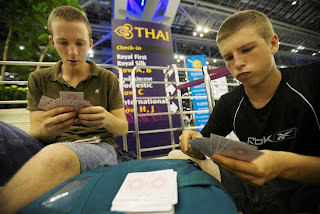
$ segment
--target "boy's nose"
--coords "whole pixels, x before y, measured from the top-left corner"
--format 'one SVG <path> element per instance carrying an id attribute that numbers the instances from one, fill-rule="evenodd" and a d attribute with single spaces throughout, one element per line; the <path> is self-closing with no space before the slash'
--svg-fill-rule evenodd
<path id="1" fill-rule="evenodd" d="M 77 49 L 74 45 L 70 45 L 69 49 L 68 50 L 68 54 L 73 55 L 73 54 L 77 54 Z"/>

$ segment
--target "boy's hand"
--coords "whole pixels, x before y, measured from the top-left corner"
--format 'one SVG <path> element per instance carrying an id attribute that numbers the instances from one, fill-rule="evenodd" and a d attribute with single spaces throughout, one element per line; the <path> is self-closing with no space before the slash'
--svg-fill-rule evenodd
<path id="1" fill-rule="evenodd" d="M 108 121 L 108 116 L 110 113 L 106 111 L 106 109 L 100 106 L 90 106 L 92 107 L 87 107 L 79 109 L 77 117 L 80 123 L 86 126 L 97 129 L 106 127 L 107 124 L 109 120 Z"/>
<path id="2" fill-rule="evenodd" d="M 75 121 L 76 119 L 76 113 L 73 108 L 72 106 L 65 106 L 63 107 L 59 107 L 55 108 L 43 113 L 42 115 L 43 121 L 43 125 L 46 133 L 50 136 L 56 136 L 60 135 L 69 129 Z"/>
<path id="3" fill-rule="evenodd" d="M 201 135 L 203 134 L 190 130 L 184 130 L 180 136 L 179 136 L 181 151 L 190 156 L 198 159 L 205 160 L 206 158 L 204 155 L 192 149 L 191 144 L 190 146 L 189 141 L 195 138 L 195 137 L 200 138 L 204 137 Z"/>
<path id="4" fill-rule="evenodd" d="M 232 174 L 238 177 L 243 180 L 244 180 L 253 185 L 260 186 L 269 181 L 275 178 L 280 174 L 281 170 L 281 160 L 278 164 L 276 161 L 278 160 L 277 151 L 265 150 L 259 150 L 265 154 L 250 162 L 238 160 L 231 158 L 225 157 L 218 154 L 214 154 L 210 157 L 214 162 L 228 171 Z"/>

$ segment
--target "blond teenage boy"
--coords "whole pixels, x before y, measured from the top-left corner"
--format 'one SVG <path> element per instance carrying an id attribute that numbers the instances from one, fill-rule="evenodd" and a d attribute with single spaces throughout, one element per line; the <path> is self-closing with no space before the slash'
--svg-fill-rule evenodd
<path id="1" fill-rule="evenodd" d="M 78 9 L 68 6 L 62 6 L 53 10 L 48 18 L 49 39 L 61 58 L 61 61 L 54 66 L 36 71 L 31 74 L 28 81 L 28 104 L 27 108 L 30 112 L 30 137 L 18 130 L 3 123 L 0 124 L 0 133 L 5 136 L 0 139 L 5 139 L 3 143 L 6 149 L 0 164 L 8 169 L 5 174 L 1 173 L 1 178 L 7 178 L 23 165 L 21 169 L 8 182 L 0 193 L 0 213 L 13 213 L 44 193 L 67 179 L 97 166 L 117 164 L 114 135 L 122 136 L 127 133 L 128 127 L 117 77 L 111 72 L 98 67 L 91 61 L 86 59 L 88 52 L 92 46 L 91 31 L 90 25 L 85 15 Z M 55 99 L 59 97 L 60 91 L 83 92 L 85 100 L 89 101 L 92 106 L 83 108 L 77 111 L 71 106 L 57 107 L 47 112 L 37 108 L 42 95 Z M 75 140 L 92 137 L 98 136 L 102 139 L 99 144 L 69 143 Z M 18 151 L 21 156 L 17 156 Z"/>
<path id="2" fill-rule="evenodd" d="M 320 118 L 320 63 L 318 62 L 309 65 L 278 70 L 274 58 L 279 46 L 279 41 L 268 18 L 263 13 L 251 10 L 236 13 L 225 20 L 220 27 L 216 39 L 220 52 L 231 74 L 243 84 L 225 95 L 218 101 L 206 125 L 200 133 L 185 129 L 180 137 L 181 151 L 174 151 L 169 154 L 168 158 L 189 158 L 185 153 L 203 160 L 194 159 L 206 171 L 219 179 L 230 194 L 242 213 L 282 213 L 315 212 L 319 211 L 320 191 L 320 126 L 319 122 Z M 257 146 L 265 154 L 250 163 L 233 159 L 214 154 L 208 159 L 192 149 L 188 141 L 196 137 L 210 137 L 210 133 L 227 136 L 232 130 L 241 141 Z"/>

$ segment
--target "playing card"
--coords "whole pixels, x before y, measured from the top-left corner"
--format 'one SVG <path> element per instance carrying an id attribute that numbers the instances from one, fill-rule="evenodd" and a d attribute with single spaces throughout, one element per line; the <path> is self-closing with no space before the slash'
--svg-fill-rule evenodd
<path id="1" fill-rule="evenodd" d="M 63 106 L 62 102 L 62 98 L 58 98 L 54 101 L 56 106 L 59 107 Z"/>
<path id="2" fill-rule="evenodd" d="M 231 143 L 229 142 L 222 148 L 217 153 L 223 156 L 232 158 L 245 161 L 251 161 L 263 154 L 263 153 L 256 149 L 247 147 L 246 145 L 242 145 L 238 143 Z"/>
<path id="3" fill-rule="evenodd" d="M 211 154 L 213 154 L 216 150 L 217 145 L 214 140 L 214 135 L 212 134 L 210 134 L 211 149 Z"/>
<path id="4" fill-rule="evenodd" d="M 208 154 L 212 154 L 212 146 L 211 139 L 209 138 L 204 138 L 204 146 L 206 150 L 207 152 L 208 150 Z"/>
<path id="5" fill-rule="evenodd" d="M 215 151 L 213 152 L 217 152 L 220 151 L 221 147 L 223 147 L 223 145 L 225 145 L 230 141 L 224 141 L 224 143 L 220 142 L 222 141 L 222 136 L 212 134 L 211 136 L 211 140 L 214 142 L 215 146 Z"/>
<path id="6" fill-rule="evenodd" d="M 85 100 L 76 100 L 72 103 L 72 107 L 73 106 L 75 111 L 77 111 L 81 108 L 89 107 L 93 105 L 89 104 L 89 102 Z"/>
<path id="7" fill-rule="evenodd" d="M 49 110 L 46 106 L 52 101 L 53 101 L 53 99 L 43 95 L 42 96 L 39 102 L 38 107 L 38 108 L 42 109 L 46 111 Z"/>
<path id="8" fill-rule="evenodd" d="M 211 139 L 213 143 L 213 145 L 216 145 L 215 152 L 221 155 L 232 158 L 245 161 L 251 161 L 263 154 L 262 152 L 258 151 L 256 146 L 250 145 L 246 143 L 238 141 L 233 140 L 225 137 L 213 134 L 210 135 Z"/>
<path id="9" fill-rule="evenodd" d="M 72 106 L 73 106 L 73 103 L 77 100 L 71 99 L 67 99 L 69 100 L 66 100 L 67 105 Z"/>
<path id="10" fill-rule="evenodd" d="M 213 153 L 217 153 L 224 156 L 229 157 L 240 160 L 247 161 L 251 161 L 263 154 L 262 152 L 258 151 L 256 146 L 249 145 L 249 144 L 238 141 L 234 141 L 234 140 L 217 135 L 211 133 L 210 138 L 202 137 L 204 138 L 195 138 L 189 141 L 189 143 L 193 149 L 209 157 L 212 156 Z"/>
<path id="11" fill-rule="evenodd" d="M 178 203 L 177 178 L 177 173 L 171 169 L 166 170 L 162 170 L 149 172 L 143 172 L 129 173 L 126 177 L 114 199 L 112 203 L 111 211 L 130 212 L 166 212 L 172 210 L 174 204 Z"/>
<path id="12" fill-rule="evenodd" d="M 60 91 L 60 97 L 64 100 L 69 100 L 67 99 L 75 100 L 80 99 L 78 100 L 83 100 L 84 98 L 83 92 L 74 92 L 64 91 Z"/>
<path id="13" fill-rule="evenodd" d="M 208 146 L 205 146 L 206 142 L 205 137 L 203 138 L 195 138 L 189 141 L 190 146 L 191 144 L 192 149 L 193 149 L 207 156 L 211 156 L 211 151 Z M 210 143 L 210 138 L 209 141 Z"/>
<path id="14" fill-rule="evenodd" d="M 217 136 L 217 148 L 215 152 L 218 152 L 224 149 L 230 142 L 229 140 L 226 139 L 228 138 L 222 139 L 222 136 Z"/>
<path id="15" fill-rule="evenodd" d="M 56 107 L 53 105 L 53 101 L 55 100 L 53 100 L 48 104 L 47 104 L 45 108 L 48 110 L 50 110 Z"/>

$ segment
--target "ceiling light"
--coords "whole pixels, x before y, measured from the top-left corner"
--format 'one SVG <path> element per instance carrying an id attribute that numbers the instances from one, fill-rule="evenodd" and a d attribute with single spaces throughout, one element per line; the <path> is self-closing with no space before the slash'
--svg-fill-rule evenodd
<path id="1" fill-rule="evenodd" d="M 300 46 L 299 45 L 297 49 L 300 50 L 302 50 L 306 47 Z"/>
<path id="2" fill-rule="evenodd" d="M 296 5 L 297 3 L 297 1 L 293 1 L 292 4 L 292 5 Z"/>
<path id="3" fill-rule="evenodd" d="M 180 59 L 178 59 L 177 62 L 180 62 Z"/>
<path id="4" fill-rule="evenodd" d="M 20 45 L 19 48 L 20 50 L 24 50 L 25 46 L 24 45 Z"/>
<path id="5" fill-rule="evenodd" d="M 193 32 L 193 36 L 197 36 L 197 32 Z"/>
<path id="6" fill-rule="evenodd" d="M 179 57 L 180 60 L 184 59 L 184 57 L 185 56 L 181 55 Z"/>
<path id="7" fill-rule="evenodd" d="M 207 66 L 209 63 L 207 60 L 206 62 Z"/>
<path id="8" fill-rule="evenodd" d="M 200 26 L 197 26 L 197 31 L 202 31 L 202 26 L 198 25 Z"/>
<path id="9" fill-rule="evenodd" d="M 213 62 L 216 63 L 218 61 L 215 59 L 213 59 Z"/>
<path id="10" fill-rule="evenodd" d="M 199 36 L 202 37 L 203 37 L 203 33 L 200 33 Z"/>
<path id="11" fill-rule="evenodd" d="M 178 59 L 178 55 L 176 53 L 174 56 L 175 59 Z"/>
<path id="12" fill-rule="evenodd" d="M 210 30 L 209 29 L 205 27 L 204 29 L 204 33 L 206 33 Z"/>
<path id="13" fill-rule="evenodd" d="M 315 56 L 316 54 L 317 53 L 313 53 L 312 56 Z"/>

